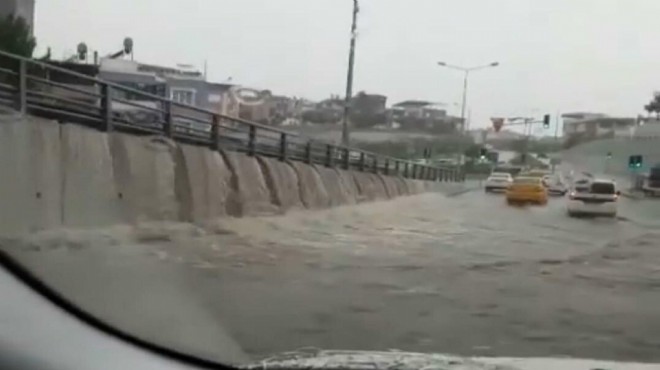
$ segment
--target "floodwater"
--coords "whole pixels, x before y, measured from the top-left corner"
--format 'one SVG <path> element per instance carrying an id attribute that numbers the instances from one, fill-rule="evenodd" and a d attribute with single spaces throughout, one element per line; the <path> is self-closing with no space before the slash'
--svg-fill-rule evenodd
<path id="1" fill-rule="evenodd" d="M 109 322 L 149 340 L 222 361 L 238 358 L 241 350 L 253 359 L 304 347 L 361 350 L 398 350 L 449 353 L 473 356 L 562 356 L 633 361 L 660 361 L 660 217 L 660 202 L 622 200 L 619 219 L 568 219 L 562 199 L 554 199 L 545 207 L 508 207 L 501 196 L 475 191 L 452 197 L 434 193 L 369 204 L 275 217 L 223 220 L 203 228 L 185 224 L 150 224 L 91 231 L 55 231 L 2 242 L 3 247 L 76 303 Z"/>

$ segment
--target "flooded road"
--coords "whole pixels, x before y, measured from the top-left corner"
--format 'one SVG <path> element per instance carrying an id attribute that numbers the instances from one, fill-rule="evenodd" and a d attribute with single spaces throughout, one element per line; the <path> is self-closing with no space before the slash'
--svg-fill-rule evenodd
<path id="1" fill-rule="evenodd" d="M 385 202 L 313 212 L 299 212 L 280 217 L 224 220 L 205 229 L 183 224 L 162 224 L 84 232 L 61 231 L 32 236 L 27 240 L 3 242 L 3 246 L 70 298 L 108 321 L 148 339 L 215 359 L 226 360 L 227 336 L 253 358 L 309 346 L 330 349 L 375 350 L 394 349 L 479 356 L 569 356 L 619 360 L 660 361 L 660 242 L 660 219 L 647 217 L 660 211 L 660 203 L 622 200 L 619 220 L 597 219 L 569 219 L 565 214 L 563 199 L 552 199 L 547 207 L 508 208 L 502 196 L 473 191 L 453 198 L 440 194 L 426 194 Z"/>

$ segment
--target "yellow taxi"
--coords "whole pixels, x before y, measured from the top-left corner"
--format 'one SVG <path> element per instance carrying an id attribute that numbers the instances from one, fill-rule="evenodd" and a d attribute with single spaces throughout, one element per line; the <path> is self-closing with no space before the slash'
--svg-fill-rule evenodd
<path id="1" fill-rule="evenodd" d="M 546 204 L 548 199 L 547 190 L 542 181 L 542 177 L 533 177 L 521 176 L 515 178 L 512 184 L 507 188 L 506 195 L 507 204 L 516 204 L 529 202 L 542 205 Z"/>

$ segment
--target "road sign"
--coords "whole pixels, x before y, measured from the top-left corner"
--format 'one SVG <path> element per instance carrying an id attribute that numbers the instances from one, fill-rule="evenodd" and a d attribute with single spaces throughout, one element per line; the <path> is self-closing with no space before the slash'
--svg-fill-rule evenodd
<path id="1" fill-rule="evenodd" d="M 633 170 L 635 170 L 641 168 L 643 164 L 643 156 L 641 155 L 630 155 L 629 158 L 628 167 Z"/>
<path id="2" fill-rule="evenodd" d="M 501 118 L 497 117 L 495 118 L 491 118 L 492 123 L 494 131 L 499 133 L 504 124 L 504 118 Z"/>

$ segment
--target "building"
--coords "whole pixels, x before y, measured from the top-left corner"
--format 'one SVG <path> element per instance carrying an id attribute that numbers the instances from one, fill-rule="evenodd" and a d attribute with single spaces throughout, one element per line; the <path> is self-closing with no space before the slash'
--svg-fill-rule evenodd
<path id="1" fill-rule="evenodd" d="M 33 34 L 34 34 L 34 20 L 35 4 L 35 0 L 0 0 L 0 16 L 4 17 L 12 15 L 24 18 L 28 24 Z"/>
<path id="2" fill-rule="evenodd" d="M 387 97 L 383 95 L 373 94 L 368 94 L 364 92 L 360 92 L 351 99 L 351 114 L 359 116 L 372 116 L 385 114 L 387 109 L 386 107 Z"/>
<path id="3" fill-rule="evenodd" d="M 408 100 L 393 105 L 391 111 L 391 121 L 399 125 L 405 129 L 417 129 L 445 133 L 454 132 L 460 128 L 461 124 L 461 119 L 457 117 L 449 116 L 443 104 L 434 103 L 426 101 L 416 100 Z"/>
<path id="4" fill-rule="evenodd" d="M 435 120 L 447 117 L 447 113 L 444 105 L 442 104 L 434 103 L 426 101 L 414 100 L 409 100 L 392 105 L 392 115 L 394 120 L 407 118 L 420 119 L 430 119 Z"/>
<path id="5" fill-rule="evenodd" d="M 627 137 L 633 135 L 637 122 L 637 118 L 623 117 L 611 117 L 604 114 L 596 113 L 591 113 L 578 112 L 574 113 L 568 113 L 561 116 L 563 120 L 563 131 L 564 143 L 570 146 L 575 144 L 600 138 Z"/>

